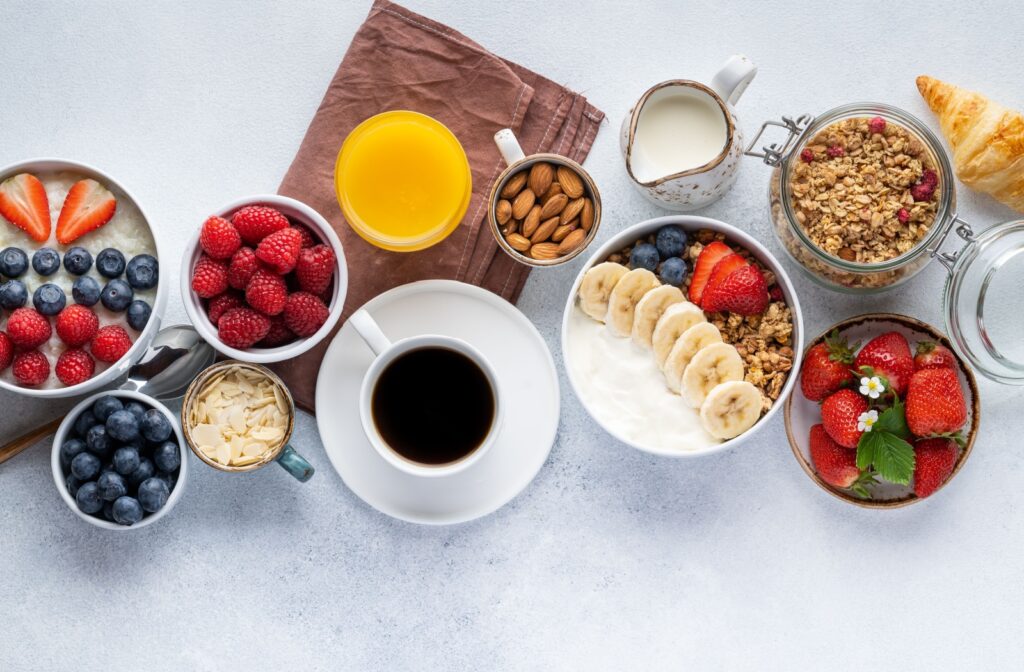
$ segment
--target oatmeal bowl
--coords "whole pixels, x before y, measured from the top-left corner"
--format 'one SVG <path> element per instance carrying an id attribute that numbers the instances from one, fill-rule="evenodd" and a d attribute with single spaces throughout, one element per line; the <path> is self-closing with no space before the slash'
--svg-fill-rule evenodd
<path id="1" fill-rule="evenodd" d="M 121 378 L 142 355 L 158 329 L 166 300 L 167 284 L 160 282 L 158 243 L 146 214 L 123 185 L 97 168 L 71 160 L 45 158 L 18 162 L 0 169 L 0 388 L 39 398 L 72 397 L 92 392 Z"/>
<path id="2" fill-rule="evenodd" d="M 784 404 L 792 389 L 802 356 L 802 317 L 796 293 L 784 269 L 764 246 L 732 225 L 702 216 L 674 215 L 634 224 L 605 243 L 591 256 L 575 280 L 563 312 L 561 346 L 570 383 L 589 415 L 610 435 L 639 450 L 667 457 L 702 456 L 732 447 L 751 437 Z"/>

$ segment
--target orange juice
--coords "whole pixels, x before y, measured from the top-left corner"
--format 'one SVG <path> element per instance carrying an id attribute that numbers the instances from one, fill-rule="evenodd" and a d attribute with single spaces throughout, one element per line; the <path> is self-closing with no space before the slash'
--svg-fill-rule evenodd
<path id="1" fill-rule="evenodd" d="M 447 127 L 431 117 L 411 111 L 390 111 L 369 118 L 354 129 L 346 139 L 338 155 L 334 178 L 339 203 L 348 222 L 359 235 L 376 246 L 393 251 L 413 251 L 423 249 L 439 242 L 449 235 L 460 222 L 468 207 L 472 188 L 470 169 L 466 155 L 460 143 Z"/>

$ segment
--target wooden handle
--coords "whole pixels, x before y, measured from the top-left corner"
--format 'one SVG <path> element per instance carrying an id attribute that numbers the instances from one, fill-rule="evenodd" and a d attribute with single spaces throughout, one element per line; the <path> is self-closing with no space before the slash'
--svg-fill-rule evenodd
<path id="1" fill-rule="evenodd" d="M 7 443 L 0 448 L 0 464 L 13 457 L 42 439 L 55 434 L 60 425 L 64 419 L 63 415 L 42 426 L 25 434 Z"/>

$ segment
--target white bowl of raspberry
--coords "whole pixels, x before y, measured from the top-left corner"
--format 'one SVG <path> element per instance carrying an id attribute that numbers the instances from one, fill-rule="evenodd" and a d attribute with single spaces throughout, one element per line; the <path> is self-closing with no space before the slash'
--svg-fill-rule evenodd
<path id="1" fill-rule="evenodd" d="M 347 268 L 341 242 L 325 218 L 308 205 L 294 199 L 277 195 L 256 195 L 236 200 L 217 210 L 200 225 L 188 243 L 182 263 L 181 292 L 187 314 L 200 335 L 226 357 L 261 364 L 280 362 L 302 355 L 327 337 L 339 321 L 347 292 Z"/>

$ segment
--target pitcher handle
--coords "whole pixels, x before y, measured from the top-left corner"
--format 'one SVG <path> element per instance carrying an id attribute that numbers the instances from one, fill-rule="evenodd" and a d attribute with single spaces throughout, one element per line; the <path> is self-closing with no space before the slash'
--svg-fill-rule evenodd
<path id="1" fill-rule="evenodd" d="M 525 154 L 518 141 L 513 131 L 509 128 L 505 128 L 495 133 L 494 138 L 495 143 L 506 164 L 510 165 L 524 158 Z"/>
<path id="2" fill-rule="evenodd" d="M 745 55 L 732 55 L 712 79 L 710 86 L 721 98 L 731 105 L 735 105 L 757 73 L 757 68 Z"/>
<path id="3" fill-rule="evenodd" d="M 291 445 L 286 445 L 276 459 L 276 462 L 292 476 L 301 482 L 305 483 L 312 477 L 315 472 L 314 467 L 304 458 L 295 451 Z"/>

